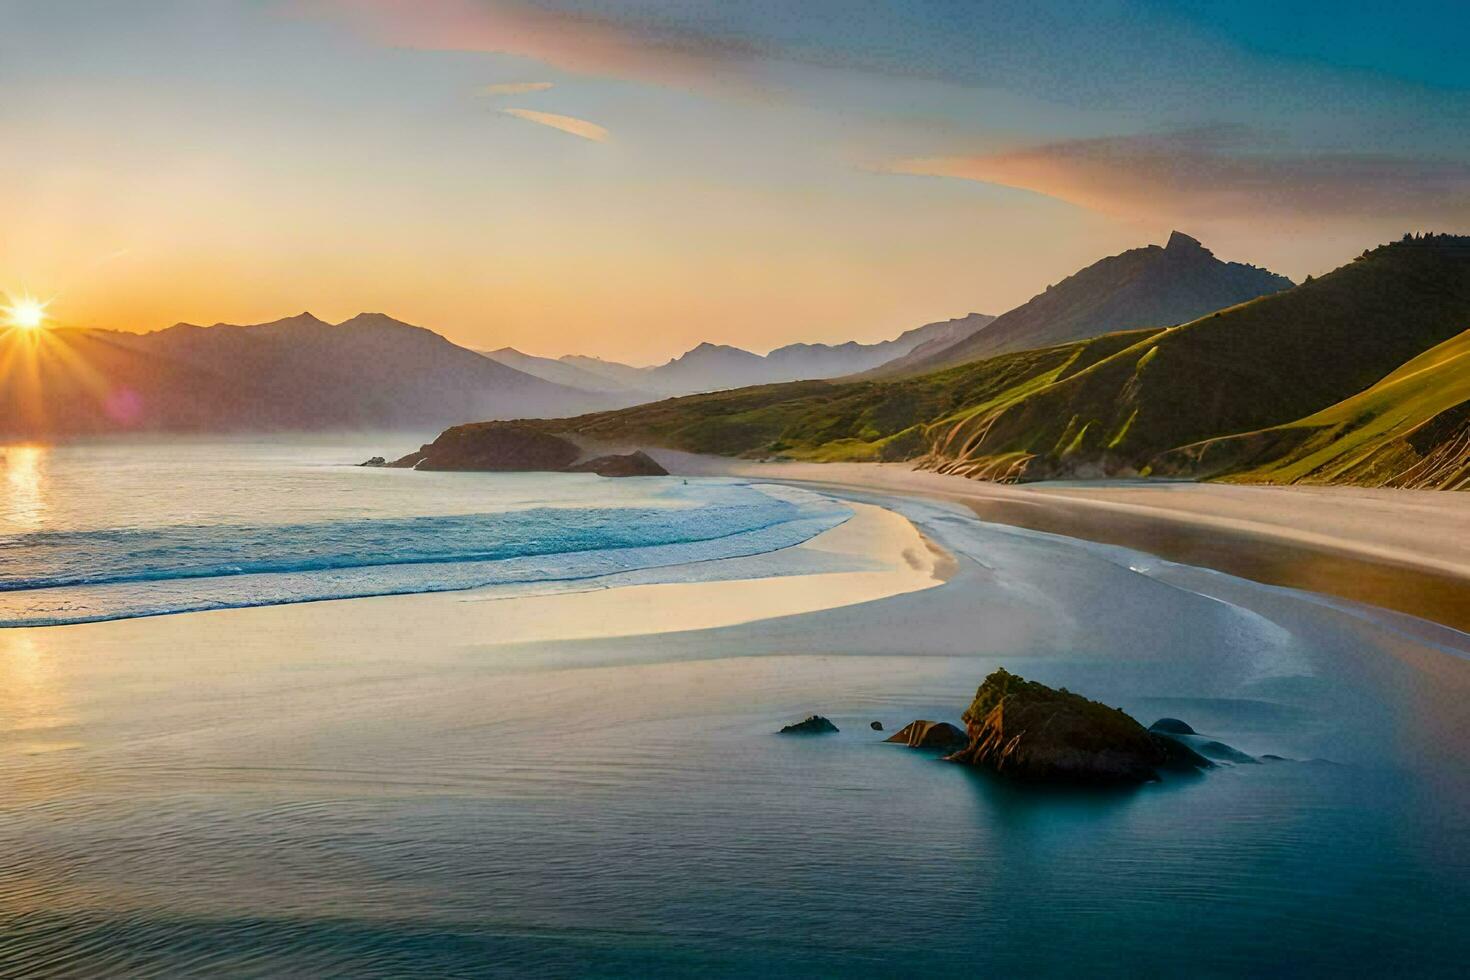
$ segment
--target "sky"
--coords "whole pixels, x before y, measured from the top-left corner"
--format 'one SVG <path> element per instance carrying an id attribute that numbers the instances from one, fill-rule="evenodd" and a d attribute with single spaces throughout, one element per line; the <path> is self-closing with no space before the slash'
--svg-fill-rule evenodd
<path id="1" fill-rule="evenodd" d="M 467 346 L 660 362 L 704 340 L 762 351 L 790 342 L 874 341 L 970 311 L 1001 313 L 1095 259 L 1186 231 L 1229 260 L 1251 262 L 1301 280 L 1411 229 L 1470 230 L 1470 6 L 1457 2 L 1352 3 L 975 0 L 625 0 L 0 0 L 0 291 L 48 299 L 54 323 L 146 331 L 181 322 L 261 322 L 308 310 L 332 322 L 371 310 L 430 327 Z"/>

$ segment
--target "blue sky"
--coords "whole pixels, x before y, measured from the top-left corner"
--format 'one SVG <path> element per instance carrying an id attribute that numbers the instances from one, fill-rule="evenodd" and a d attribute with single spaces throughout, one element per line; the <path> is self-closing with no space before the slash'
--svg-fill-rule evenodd
<path id="1" fill-rule="evenodd" d="M 980 310 L 999 313 L 1095 258 L 1187 230 L 1226 258 L 1265 265 L 1296 278 L 1321 273 L 1407 228 L 1466 228 L 1470 218 L 1470 77 L 1459 65 L 1470 43 L 1470 4 L 1332 4 L 1127 0 L 1063 3 L 916 1 L 862 3 L 428 0 L 0 0 L 0 210 L 0 288 L 47 295 L 59 320 L 142 331 L 177 321 L 261 320 L 309 309 L 331 319 L 378 308 L 472 344 L 658 360 L 704 339 L 761 349 L 796 340 L 881 339 L 923 322 Z"/>

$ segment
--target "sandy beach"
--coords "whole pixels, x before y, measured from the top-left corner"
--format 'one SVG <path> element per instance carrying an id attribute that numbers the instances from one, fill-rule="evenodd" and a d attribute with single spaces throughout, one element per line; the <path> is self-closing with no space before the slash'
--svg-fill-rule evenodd
<path id="1" fill-rule="evenodd" d="M 1275 487 L 1163 482 L 1055 483 L 1000 485 L 913 469 L 907 464 L 755 462 L 662 451 L 658 454 L 679 472 L 733 475 L 813 486 L 919 496 L 961 503 L 985 520 L 1137 549 L 1178 562 L 1212 568 L 1258 581 L 1326 594 L 1393 609 L 1470 632 L 1470 494 L 1341 487 Z"/>

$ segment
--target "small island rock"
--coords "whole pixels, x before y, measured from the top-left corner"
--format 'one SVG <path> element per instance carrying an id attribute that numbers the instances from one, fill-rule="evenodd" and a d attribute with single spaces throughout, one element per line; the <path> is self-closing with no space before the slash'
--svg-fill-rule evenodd
<path id="1" fill-rule="evenodd" d="M 986 678 L 963 717 L 967 727 L 967 745 L 948 758 L 987 769 L 1021 781 L 1064 784 L 1123 785 L 1155 781 L 1162 769 L 1193 770 L 1212 767 L 1210 762 L 1179 741 L 1158 733 L 1151 733 L 1125 713 L 1063 689 L 1057 690 L 998 669 Z"/>
<path id="2" fill-rule="evenodd" d="M 794 734 L 803 735 L 837 733 L 839 729 L 829 720 L 822 716 L 814 714 L 800 722 L 784 726 L 780 729 L 779 734 Z"/>
<path id="3" fill-rule="evenodd" d="M 869 726 L 872 731 L 882 731 L 885 729 L 881 721 L 872 721 Z"/>
<path id="4" fill-rule="evenodd" d="M 915 720 L 884 741 L 888 742 L 904 744 L 912 748 L 930 748 L 953 749 L 967 744 L 968 738 L 965 731 L 950 723 L 925 720 Z"/>
<path id="5" fill-rule="evenodd" d="M 364 467 L 382 467 L 386 465 L 386 459 L 381 456 L 374 456 L 358 465 Z"/>
<path id="6" fill-rule="evenodd" d="M 1165 718 L 1154 723 L 1149 729 L 1150 733 L 1172 740 L 1209 759 L 1237 764 L 1259 764 L 1260 760 L 1215 739 L 1199 734 L 1187 724 L 1177 719 Z"/>

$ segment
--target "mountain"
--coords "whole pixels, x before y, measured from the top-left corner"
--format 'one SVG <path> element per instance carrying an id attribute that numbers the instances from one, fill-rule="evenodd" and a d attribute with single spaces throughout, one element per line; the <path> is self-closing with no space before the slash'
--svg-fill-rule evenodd
<path id="1" fill-rule="evenodd" d="M 1434 489 L 1470 489 L 1470 333 L 1469 329 L 1413 359 L 1368 389 L 1294 423 L 1201 442 L 1166 453 L 1152 465 L 1155 473 L 1181 472 L 1202 476 L 1220 475 L 1232 482 L 1349 484 Z"/>
<path id="2" fill-rule="evenodd" d="M 586 355 L 563 355 L 558 361 L 591 375 L 602 378 L 618 387 L 633 390 L 648 385 L 647 376 L 651 368 L 642 368 Z"/>
<path id="3" fill-rule="evenodd" d="M 0 333 L 0 365 L 5 365 L 6 383 L 0 390 L 0 430 L 11 436 L 36 437 L 138 431 L 203 431 L 298 430 L 439 425 L 468 418 L 573 414 L 617 404 L 616 400 L 534 378 L 458 346 L 431 331 L 378 314 L 363 314 L 334 326 L 306 313 L 270 323 L 244 326 L 182 324 L 148 334 L 62 329 Z"/>
<path id="4" fill-rule="evenodd" d="M 700 392 L 734 388 L 763 383 L 769 380 L 772 367 L 764 357 L 734 346 L 713 344 L 705 342 L 664 364 L 649 370 L 645 375 L 657 389 L 666 393 Z"/>
<path id="5" fill-rule="evenodd" d="M 939 349 L 964 339 L 990 324 L 997 317 L 972 312 L 965 317 L 932 323 L 906 331 L 893 340 L 870 344 L 851 342 L 839 345 L 813 344 L 794 344 L 772 350 L 765 357 L 771 369 L 766 380 L 772 382 L 819 378 L 829 378 L 861 373 L 922 349 Z"/>
<path id="6" fill-rule="evenodd" d="M 973 312 L 967 316 L 910 329 L 894 339 L 870 344 L 851 342 L 836 345 L 796 343 L 760 355 L 733 346 L 703 343 L 662 365 L 644 368 L 583 356 L 567 355 L 555 362 L 574 369 L 583 377 L 591 375 L 622 390 L 652 392 L 661 397 L 722 390 L 762 384 L 837 377 L 866 371 L 927 345 L 944 345 L 963 339 L 993 321 L 994 317 Z M 504 362 L 533 374 L 566 383 L 574 383 L 571 375 L 558 376 L 542 366 L 508 359 Z M 498 359 L 502 352 L 491 353 Z"/>
<path id="7" fill-rule="evenodd" d="M 912 460 L 942 472 L 1002 481 L 1141 474 L 1282 482 L 1298 480 L 1416 486 L 1464 486 L 1470 458 L 1470 407 L 1467 403 L 1470 308 L 1470 237 L 1435 236 L 1376 248 L 1322 278 L 1179 325 L 1110 333 L 1093 339 L 1005 354 L 909 378 L 803 382 L 692 396 L 542 425 L 596 439 L 660 444 L 692 451 L 751 456 L 777 455 L 817 460 Z"/>
<path id="8" fill-rule="evenodd" d="M 1074 344 L 1009 354 L 912 378 L 887 381 L 812 380 L 691 395 L 621 410 L 535 424 L 551 431 L 609 443 L 650 443 L 693 452 L 740 456 L 778 456 L 819 461 L 893 461 L 919 458 L 929 453 L 935 434 L 979 413 L 989 412 L 1079 371 L 1158 331 L 1147 330 L 1109 335 Z"/>
<path id="9" fill-rule="evenodd" d="M 938 349 L 917 350 L 878 369 L 876 376 L 915 374 L 1013 351 L 1051 346 L 1125 329 L 1172 325 L 1291 287 L 1291 280 L 1251 265 L 1222 262 L 1195 239 L 1176 231 L 1164 246 L 1149 245 L 1103 259 L 1065 279 L 970 336 Z"/>
<path id="10" fill-rule="evenodd" d="M 508 346 L 492 351 L 481 351 L 484 356 L 526 374 L 564 386 L 590 392 L 603 392 L 620 396 L 630 404 L 652 400 L 657 396 L 627 384 L 614 377 L 578 366 L 573 358 L 551 359 L 526 354 Z"/>
<path id="11" fill-rule="evenodd" d="M 908 356 L 919 359 L 935 354 L 964 340 L 995 321 L 998 317 L 994 315 L 972 313 L 965 317 L 933 323 L 909 331 L 899 337 L 900 347 L 906 339 L 914 342 L 907 354 L 899 353 L 893 358 Z"/>
<path id="12" fill-rule="evenodd" d="M 1470 238 L 1444 238 L 1383 246 L 1315 281 L 1168 329 L 998 411 L 953 427 L 935 441 L 935 466 L 949 472 L 989 476 L 1001 462 L 1008 472 L 1028 479 L 1147 472 L 1156 456 L 1199 441 L 1295 422 L 1363 391 L 1417 356 L 1461 333 L 1470 321 Z"/>

